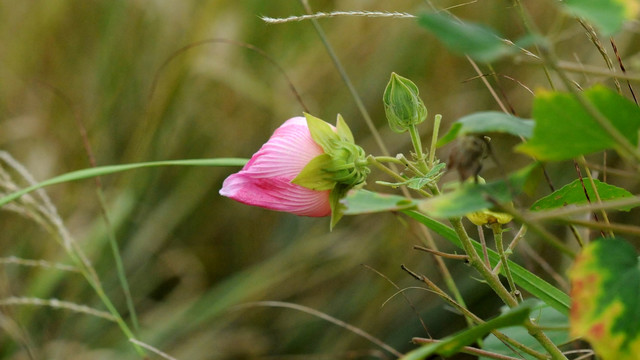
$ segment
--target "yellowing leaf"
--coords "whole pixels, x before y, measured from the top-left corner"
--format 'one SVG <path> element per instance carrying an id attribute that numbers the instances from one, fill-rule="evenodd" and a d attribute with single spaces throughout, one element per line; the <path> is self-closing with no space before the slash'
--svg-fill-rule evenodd
<path id="1" fill-rule="evenodd" d="M 570 319 L 572 335 L 582 337 L 589 341 L 598 355 L 604 360 L 636 360 L 640 351 L 640 268 L 637 255 L 633 246 L 622 239 L 600 239 L 586 246 L 574 264 L 569 274 L 572 284 L 572 305 Z"/>
<path id="2" fill-rule="evenodd" d="M 526 143 L 519 145 L 515 150 L 527 153 L 543 161 L 560 161 L 608 149 L 619 149 L 620 145 L 613 137 L 603 130 L 596 120 L 586 111 L 574 96 L 568 93 L 554 92 L 541 92 L 536 95 L 533 107 L 533 116 L 535 120 L 535 125 L 532 138 Z M 638 131 L 640 127 L 640 109 L 632 102 L 613 91 L 602 86 L 596 86 L 584 92 L 585 96 L 610 123 L 633 145 L 638 144 Z"/>

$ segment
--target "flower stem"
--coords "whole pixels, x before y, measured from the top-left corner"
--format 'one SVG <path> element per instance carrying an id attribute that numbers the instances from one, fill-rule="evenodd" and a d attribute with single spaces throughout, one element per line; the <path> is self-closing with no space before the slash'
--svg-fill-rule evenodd
<path id="1" fill-rule="evenodd" d="M 430 146 L 429 154 L 428 167 L 431 168 L 433 167 L 435 158 L 435 154 L 436 146 L 438 138 L 439 128 L 441 123 L 442 115 L 440 114 L 436 114 L 434 118 L 434 124 L 432 138 Z"/>
<path id="2" fill-rule="evenodd" d="M 427 173 L 428 169 L 427 165 L 425 161 L 425 157 L 423 152 L 422 147 L 420 136 L 416 126 L 412 124 L 409 128 L 409 131 L 414 148 L 417 160 L 418 168 L 422 173 Z"/>
<path id="3" fill-rule="evenodd" d="M 514 307 L 518 305 L 518 301 L 502 284 L 498 276 L 491 271 L 484 263 L 473 246 L 472 242 L 462 224 L 461 218 L 451 218 L 450 222 L 459 238 L 465 251 L 469 257 L 469 264 L 475 268 L 481 275 L 485 281 L 507 306 Z M 568 360 L 559 349 L 542 331 L 540 328 L 529 320 L 527 320 L 524 325 L 530 335 L 534 337 L 548 352 L 553 360 Z"/>
<path id="4" fill-rule="evenodd" d="M 507 279 L 511 293 L 515 296 L 518 292 L 508 265 L 508 260 L 504 250 L 502 232 L 503 234 L 502 226 L 501 224 L 496 222 L 497 223 L 491 224 L 491 225 L 497 250 L 500 256 L 501 262 L 504 269 L 504 273 Z"/>

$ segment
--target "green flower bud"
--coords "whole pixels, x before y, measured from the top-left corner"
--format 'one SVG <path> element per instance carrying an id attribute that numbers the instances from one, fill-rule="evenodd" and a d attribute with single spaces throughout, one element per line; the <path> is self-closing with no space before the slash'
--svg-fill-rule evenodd
<path id="1" fill-rule="evenodd" d="M 385 90 L 383 97 L 384 106 L 387 119 L 391 128 L 394 132 L 401 133 L 406 131 L 413 126 L 419 124 L 425 120 L 427 116 L 427 110 L 423 102 L 419 96 L 419 91 L 416 85 L 410 80 L 400 76 L 393 72 Z"/>
<path id="2" fill-rule="evenodd" d="M 323 169 L 331 174 L 331 179 L 337 183 L 352 187 L 363 183 L 370 171 L 367 165 L 366 155 L 363 149 L 359 146 L 353 143 L 346 141 L 339 141 L 334 148 L 329 154 L 331 158 L 330 165 Z"/>

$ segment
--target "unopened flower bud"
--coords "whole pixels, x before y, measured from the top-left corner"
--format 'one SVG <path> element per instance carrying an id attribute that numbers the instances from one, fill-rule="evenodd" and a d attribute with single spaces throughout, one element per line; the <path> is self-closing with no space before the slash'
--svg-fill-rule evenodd
<path id="1" fill-rule="evenodd" d="M 425 121 L 427 114 L 427 110 L 423 102 L 419 96 L 419 91 L 416 85 L 410 80 L 392 72 L 391 78 L 384 92 L 383 99 L 386 117 L 392 130 L 399 133 L 405 132 L 411 127 Z"/>

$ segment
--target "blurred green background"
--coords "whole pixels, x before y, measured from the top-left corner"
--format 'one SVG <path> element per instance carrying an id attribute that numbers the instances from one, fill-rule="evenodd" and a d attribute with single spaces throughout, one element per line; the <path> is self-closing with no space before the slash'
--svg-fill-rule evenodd
<path id="1" fill-rule="evenodd" d="M 309 21 L 268 26 L 258 16 L 283 17 L 305 13 L 298 1 L 158 0 L 0 0 L 0 148 L 10 153 L 39 180 L 90 166 L 81 134 L 84 128 L 98 165 L 174 159 L 251 156 L 284 120 L 303 113 L 285 78 L 267 57 L 230 42 L 239 42 L 258 47 L 283 68 L 311 113 L 333 123 L 340 112 L 354 131 L 356 141 L 370 153 L 381 154 L 353 100 Z M 47 189 L 68 229 L 94 264 L 110 297 L 128 319 L 107 239 L 110 227 L 118 240 L 141 326 L 139 339 L 181 359 L 369 359 L 394 357 L 359 336 L 315 317 L 294 310 L 236 305 L 265 300 L 285 301 L 317 309 L 371 333 L 402 352 L 412 349 L 411 336 L 443 337 L 464 327 L 464 321 L 433 294 L 416 288 L 405 291 L 429 329 L 428 333 L 394 286 L 362 264 L 378 270 L 401 288 L 421 285 L 399 268 L 401 263 L 443 284 L 431 257 L 411 248 L 420 243 L 419 228 L 401 215 L 383 214 L 346 218 L 330 233 L 328 219 L 310 219 L 249 207 L 217 195 L 225 177 L 238 169 L 173 167 L 138 170 L 102 178 L 111 226 L 104 224 L 94 180 L 61 184 Z M 392 71 L 416 81 L 431 115 L 443 114 L 443 132 L 459 117 L 475 111 L 500 110 L 470 64 L 463 57 L 453 56 L 410 19 L 347 18 L 319 20 L 392 154 L 409 151 L 409 137 L 388 131 L 380 98 Z M 0 306 L 0 359 L 138 359 L 115 323 L 64 310 L 26 306 Z M 0 299 L 14 296 L 64 299 L 102 309 L 100 301 L 79 274 L 4 264 L 0 269 Z M 4 210 L 1 217 L 0 256 L 69 263 L 69 259 L 48 232 L 20 214 Z M 521 117 L 528 117 L 532 96 L 519 82 L 531 89 L 548 86 L 542 71 L 534 66 L 506 60 L 493 65 L 500 76 L 488 78 Z M 565 55 L 602 65 L 580 28 L 543 2 L 528 4 L 540 27 L 552 32 Z M 509 38 L 524 34 L 514 9 L 506 1 L 480 1 L 453 8 L 455 15 L 492 25 Z M 486 318 L 497 312 L 498 303 L 463 263 L 447 261 L 471 309 Z M 414 0 L 359 0 L 325 1 L 311 1 L 314 11 L 354 10 L 419 12 L 430 9 L 427 2 Z M 494 145 L 509 171 L 529 161 L 509 151 L 516 140 L 497 137 Z M 433 1 L 439 9 L 462 4 L 456 1 Z M 621 40 L 620 48 L 633 50 L 633 37 Z M 494 164 L 488 163 L 485 176 L 500 174 Z M 422 128 L 425 141 L 431 137 L 431 125 Z M 455 251 L 441 239 L 436 239 L 444 251 Z M 374 171 L 374 179 L 389 179 Z M 447 148 L 439 155 L 446 160 Z M 595 79 L 583 79 L 586 86 Z"/>

